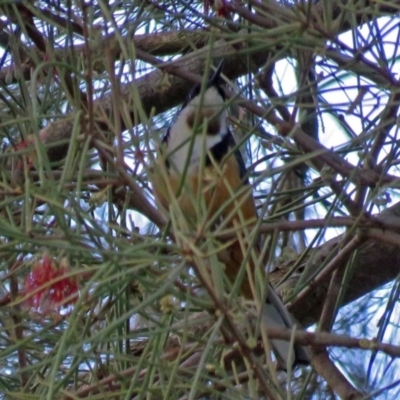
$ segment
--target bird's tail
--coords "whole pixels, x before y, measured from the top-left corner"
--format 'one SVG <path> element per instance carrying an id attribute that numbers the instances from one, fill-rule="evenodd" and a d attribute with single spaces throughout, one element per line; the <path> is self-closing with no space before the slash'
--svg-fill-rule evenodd
<path id="1" fill-rule="evenodd" d="M 251 246 L 248 242 L 246 233 L 247 227 L 243 226 L 243 222 L 255 221 L 257 215 L 252 197 L 250 196 L 241 200 L 241 206 L 236 210 L 238 214 L 233 213 L 234 216 L 230 222 L 231 226 L 235 227 L 238 239 L 228 247 L 229 260 L 223 260 L 226 266 L 226 274 L 233 283 L 243 267 L 242 265 L 246 254 Z M 271 327 L 291 329 L 295 326 L 294 319 L 286 308 L 281 299 L 270 284 L 268 282 L 266 301 L 262 310 L 262 321 L 265 327 Z M 297 364 L 309 364 L 310 358 L 310 354 L 307 347 L 295 344 L 294 346 L 288 341 L 274 339 L 270 342 L 280 367 L 287 370 L 289 366 L 293 366 Z M 244 278 L 241 284 L 241 292 L 244 297 L 250 300 L 254 298 L 256 276 L 260 276 L 256 273 L 256 266 L 254 261 L 257 257 L 258 252 L 258 246 L 253 246 L 256 253 L 254 259 L 250 256 Z"/>
<path id="2" fill-rule="evenodd" d="M 261 317 L 263 325 L 267 328 L 280 328 L 293 329 L 295 325 L 294 319 L 286 308 L 281 299 L 270 284 L 268 284 L 266 300 L 262 309 L 262 313 Z M 273 339 L 271 345 L 279 365 L 283 369 L 287 370 L 289 366 L 293 366 L 297 364 L 308 365 L 310 360 L 310 354 L 307 347 L 295 344 L 293 346 L 289 341 Z M 235 241 L 228 250 L 229 256 L 229 261 L 222 260 L 227 265 L 226 272 L 231 281 L 234 282 L 240 270 L 243 260 L 243 253 L 239 241 Z M 248 269 L 241 285 L 241 292 L 244 297 L 248 299 L 253 299 L 254 287 L 249 281 L 254 281 L 255 269 L 253 261 L 249 261 L 250 270 Z"/>
<path id="3" fill-rule="evenodd" d="M 266 301 L 262 311 L 262 322 L 267 328 L 271 327 L 293 329 L 295 325 L 293 318 L 284 305 L 282 301 L 269 283 Z M 308 365 L 310 361 L 310 355 L 309 350 L 305 346 L 294 344 L 293 347 L 289 341 L 274 339 L 270 341 L 279 364 L 283 369 L 287 370 L 289 366 L 293 366 L 299 364 Z"/>

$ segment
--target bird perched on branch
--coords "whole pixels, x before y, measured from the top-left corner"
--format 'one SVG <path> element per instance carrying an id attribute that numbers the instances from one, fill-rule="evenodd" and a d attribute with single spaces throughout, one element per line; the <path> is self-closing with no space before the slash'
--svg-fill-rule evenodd
<path id="1" fill-rule="evenodd" d="M 177 204 L 183 215 L 193 219 L 200 211 L 210 220 L 215 220 L 215 224 L 222 221 L 226 226 L 236 229 L 237 239 L 228 244 L 219 258 L 225 265 L 225 273 L 232 283 L 244 269 L 243 277 L 240 288 L 243 296 L 248 299 L 254 299 L 255 263 L 252 256 L 245 260 L 247 250 L 243 247 L 248 244 L 248 226 L 255 223 L 258 217 L 250 185 L 246 176 L 246 166 L 228 125 L 228 117 L 225 93 L 220 84 L 222 62 L 206 85 L 197 85 L 190 94 L 163 139 L 157 166 L 154 170 L 153 187 L 157 199 L 168 211 L 170 204 Z M 267 282 L 266 301 L 263 311 L 263 321 L 267 326 L 293 328 L 293 320 L 271 285 Z M 292 350 L 288 341 L 272 340 L 272 346 L 280 365 L 286 368 L 288 363 L 307 363 L 309 359 L 307 349 L 296 344 Z"/>

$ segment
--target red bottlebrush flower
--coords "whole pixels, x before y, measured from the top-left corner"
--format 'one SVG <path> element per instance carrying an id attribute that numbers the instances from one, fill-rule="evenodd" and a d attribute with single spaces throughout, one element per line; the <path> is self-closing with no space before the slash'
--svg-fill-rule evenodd
<path id="1" fill-rule="evenodd" d="M 75 303 L 79 294 L 76 279 L 69 277 L 69 266 L 63 261 L 58 267 L 55 260 L 45 253 L 41 260 L 37 261 L 33 266 L 31 271 L 24 281 L 24 295 L 27 296 L 26 305 L 34 309 L 34 311 L 47 315 L 56 311 L 59 315 L 62 309 L 66 309 Z"/>
<path id="2" fill-rule="evenodd" d="M 28 147 L 28 143 L 26 141 L 23 141 L 16 143 L 13 147 L 16 151 L 27 148 Z"/>
<path id="3" fill-rule="evenodd" d="M 208 15 L 210 6 L 217 12 L 217 16 L 220 17 L 228 17 L 229 13 L 228 0 L 204 0 L 204 7 L 205 15 Z"/>
<path id="4" fill-rule="evenodd" d="M 23 171 L 23 164 L 24 166 L 23 159 L 25 158 L 28 168 L 30 169 L 33 167 L 34 163 L 34 158 L 35 150 L 33 146 L 34 143 L 28 137 L 28 140 L 24 140 L 13 145 L 13 149 L 17 152 L 21 150 L 28 149 L 26 148 L 32 147 L 30 152 L 20 156 L 15 164 L 13 168 L 15 173 L 15 171 Z"/>
<path id="5" fill-rule="evenodd" d="M 216 0 L 215 3 L 215 8 L 217 9 L 217 13 L 218 17 L 228 17 L 229 13 L 229 10 L 227 5 L 228 1 L 229 0 Z"/>

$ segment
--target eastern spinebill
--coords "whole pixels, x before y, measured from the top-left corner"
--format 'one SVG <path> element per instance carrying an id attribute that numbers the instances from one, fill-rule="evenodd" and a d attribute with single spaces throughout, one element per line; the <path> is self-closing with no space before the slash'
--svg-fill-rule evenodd
<path id="1" fill-rule="evenodd" d="M 226 226 L 236 228 L 237 239 L 225 249 L 225 255 L 219 258 L 225 263 L 225 273 L 233 283 L 242 267 L 246 251 L 242 246 L 246 241 L 246 228 L 257 221 L 258 215 L 247 176 L 245 164 L 228 125 L 228 116 L 225 93 L 220 83 L 221 63 L 202 91 L 200 85 L 195 86 L 173 121 L 162 141 L 157 165 L 154 170 L 153 187 L 157 199 L 167 211 L 171 203 L 176 200 L 182 213 L 190 218 L 195 216 L 199 211 L 197 194 L 201 194 L 205 207 L 201 208 L 207 217 L 217 220 L 223 220 Z M 262 320 L 267 326 L 293 328 L 293 320 L 280 298 L 268 282 L 266 300 Z M 305 347 L 298 345 L 291 349 L 289 341 L 271 340 L 276 359 L 283 368 L 296 363 L 309 363 L 309 353 Z M 255 263 L 249 256 L 247 272 L 241 284 L 241 292 L 244 297 L 250 299 L 254 298 L 250 280 L 255 278 Z"/>

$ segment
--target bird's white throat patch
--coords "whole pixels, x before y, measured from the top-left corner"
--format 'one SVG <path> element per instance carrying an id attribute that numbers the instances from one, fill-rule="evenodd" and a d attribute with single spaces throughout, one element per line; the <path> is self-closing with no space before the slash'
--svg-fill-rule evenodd
<path id="1" fill-rule="evenodd" d="M 168 154 L 168 158 L 171 164 L 172 170 L 176 170 L 180 174 L 182 174 L 188 162 L 189 171 L 198 167 L 206 155 L 208 150 L 217 144 L 223 139 L 227 132 L 227 113 L 224 108 L 225 104 L 223 98 L 215 87 L 210 87 L 204 92 L 201 111 L 197 111 L 200 106 L 200 95 L 191 100 L 186 107 L 182 109 L 173 125 L 170 129 L 167 148 Z M 197 122 L 196 127 L 192 126 Z M 196 132 L 192 132 L 195 127 Z"/>

